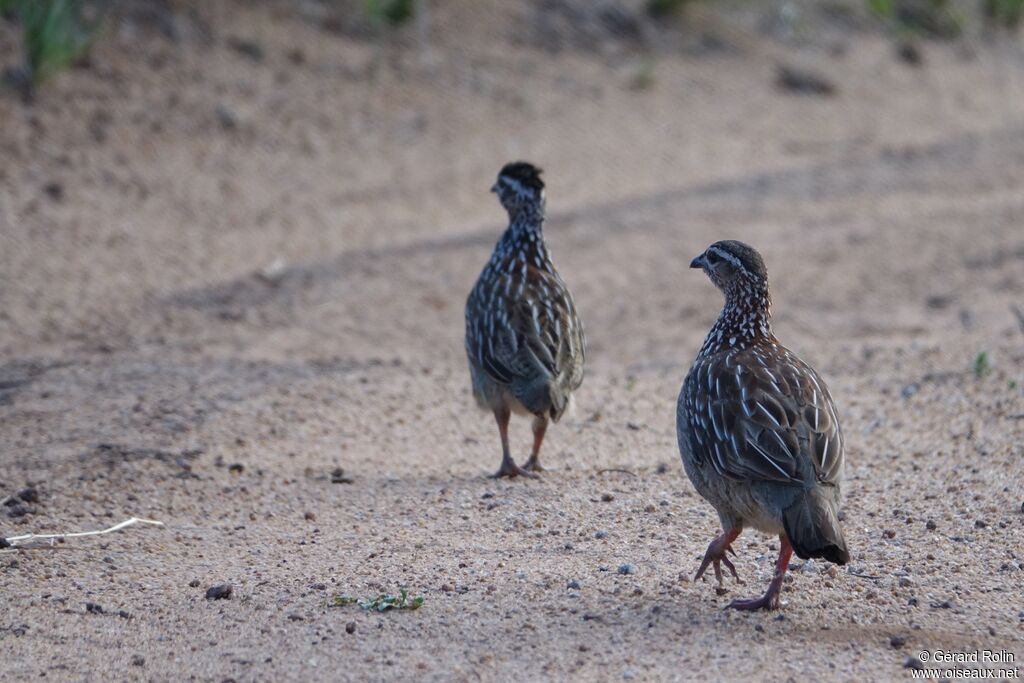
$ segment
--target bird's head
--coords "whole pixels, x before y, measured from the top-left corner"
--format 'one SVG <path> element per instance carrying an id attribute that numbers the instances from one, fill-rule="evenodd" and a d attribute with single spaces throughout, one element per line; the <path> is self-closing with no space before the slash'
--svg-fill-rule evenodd
<path id="1" fill-rule="evenodd" d="M 512 215 L 519 213 L 524 210 L 542 210 L 545 197 L 544 184 L 540 177 L 542 170 L 527 162 L 519 161 L 506 164 L 501 170 L 496 181 L 490 190 L 496 193 L 503 207 Z"/>
<path id="2" fill-rule="evenodd" d="M 702 268 L 710 279 L 725 295 L 727 299 L 737 296 L 750 295 L 767 297 L 768 289 L 768 280 L 765 264 L 760 254 L 747 244 L 733 240 L 717 241 L 690 262 L 690 268 Z"/>

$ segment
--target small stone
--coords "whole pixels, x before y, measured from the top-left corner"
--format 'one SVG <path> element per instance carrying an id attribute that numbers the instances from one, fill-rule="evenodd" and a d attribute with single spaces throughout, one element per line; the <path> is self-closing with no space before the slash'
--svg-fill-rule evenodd
<path id="1" fill-rule="evenodd" d="M 353 479 L 345 476 L 343 468 L 338 467 L 331 471 L 330 480 L 332 484 L 349 484 L 353 483 Z"/>
<path id="2" fill-rule="evenodd" d="M 64 188 L 61 183 L 54 181 L 46 184 L 43 189 L 46 195 L 55 201 L 61 201 L 64 197 Z"/>
<path id="3" fill-rule="evenodd" d="M 932 520 L 927 520 L 926 525 L 926 529 L 930 530 L 934 530 L 937 529 L 937 524 Z"/>
<path id="4" fill-rule="evenodd" d="M 218 105 L 215 110 L 215 114 L 218 122 L 224 130 L 235 130 L 238 126 L 238 121 L 236 116 L 230 109 L 223 105 Z"/>
<path id="5" fill-rule="evenodd" d="M 238 53 L 257 63 L 262 61 L 264 57 L 264 51 L 260 44 L 252 40 L 232 37 L 226 41 L 229 47 Z"/>
<path id="6" fill-rule="evenodd" d="M 145 665 L 145 658 L 140 655 L 133 655 L 130 661 L 132 666 L 141 667 Z"/>
<path id="7" fill-rule="evenodd" d="M 921 670 L 925 668 L 921 660 L 916 656 L 909 656 L 904 664 L 904 668 L 910 669 Z"/>
<path id="8" fill-rule="evenodd" d="M 104 614 L 104 608 L 98 604 L 90 602 L 86 602 L 85 607 L 87 612 L 93 614 Z"/>
<path id="9" fill-rule="evenodd" d="M 356 630 L 356 622 L 348 622 L 345 626 L 345 630 L 347 634 L 353 634 Z"/>
<path id="10" fill-rule="evenodd" d="M 626 563 L 619 566 L 617 570 L 618 574 L 623 575 L 632 575 L 636 573 L 637 569 L 635 565 Z"/>
<path id="11" fill-rule="evenodd" d="M 8 548 L 12 546 L 11 545 L 9 541 L 5 538 L 4 537 L 0 537 L 0 549 L 4 548 Z"/>
<path id="12" fill-rule="evenodd" d="M 132 619 L 132 616 L 128 611 L 124 610 L 119 610 L 118 612 L 118 616 L 123 619 L 129 620 Z"/>
<path id="13" fill-rule="evenodd" d="M 898 581 L 898 586 L 904 588 L 913 586 L 913 581 L 908 577 L 900 577 Z"/>
<path id="14" fill-rule="evenodd" d="M 778 68 L 776 82 L 777 87 L 790 93 L 802 95 L 833 96 L 836 92 L 836 86 L 821 74 L 808 70 L 800 69 L 783 65 Z"/>
<path id="15" fill-rule="evenodd" d="M 664 474 L 668 471 L 669 467 L 666 463 L 659 463 L 655 471 L 657 475 Z M 1024 510 L 1024 505 L 1022 505 L 1022 510 Z"/>
<path id="16" fill-rule="evenodd" d="M 988 523 L 986 521 L 982 520 L 976 520 L 974 524 L 975 528 L 978 529 L 984 529 L 988 527 Z"/>
<path id="17" fill-rule="evenodd" d="M 196 579 L 193 580 L 188 583 L 189 587 L 195 588 L 200 586 L 200 581 Z"/>
<path id="18" fill-rule="evenodd" d="M 635 674 L 632 670 L 626 669 L 628 670 L 624 670 L 622 676 L 624 680 L 631 680 L 635 678 Z"/>
<path id="19" fill-rule="evenodd" d="M 228 466 L 228 471 L 231 473 L 235 473 L 239 474 L 245 471 L 244 465 L 240 463 L 234 463 Z"/>
<path id="20" fill-rule="evenodd" d="M 906 643 L 906 637 L 902 636 L 892 636 L 890 639 L 890 647 L 895 649 L 899 649 L 903 647 Z"/>
<path id="21" fill-rule="evenodd" d="M 601 501 L 604 502 L 610 502 L 614 500 L 614 495 L 610 493 L 604 493 L 601 497 Z"/>
<path id="22" fill-rule="evenodd" d="M 608 532 L 603 530 L 599 530 L 594 533 L 594 538 L 600 540 L 600 539 L 604 539 L 608 537 Z"/>
<path id="23" fill-rule="evenodd" d="M 883 531 L 883 537 L 887 539 L 891 539 L 895 538 L 896 534 L 895 530 L 887 529 Z"/>
<path id="24" fill-rule="evenodd" d="M 949 600 L 944 601 L 939 603 L 931 603 L 931 607 L 934 609 L 951 609 L 953 606 L 953 602 Z"/>
<path id="25" fill-rule="evenodd" d="M 36 504 L 40 502 L 39 490 L 34 487 L 28 487 L 18 492 L 17 497 L 25 503 Z"/>
<path id="26" fill-rule="evenodd" d="M 901 395 L 904 399 L 908 399 L 914 396 L 919 391 L 920 387 L 917 383 L 905 385 L 901 391 Z"/>
<path id="27" fill-rule="evenodd" d="M 567 589 L 574 590 L 580 590 L 581 587 L 580 584 L 577 580 L 570 580 L 567 584 Z"/>
<path id="28" fill-rule="evenodd" d="M 901 61 L 911 66 L 920 66 L 923 61 L 923 56 L 921 51 L 916 43 L 908 41 L 904 41 L 897 47 L 897 55 Z"/>
<path id="29" fill-rule="evenodd" d="M 493 492 L 487 491 L 489 492 L 486 492 L 481 495 L 481 499 L 488 499 L 493 498 L 495 494 Z"/>
<path id="30" fill-rule="evenodd" d="M 648 513 L 653 513 L 657 510 L 656 506 L 652 504 L 647 504 L 649 505 L 645 506 L 644 511 Z"/>
<path id="31" fill-rule="evenodd" d="M 629 430 L 634 431 L 638 431 L 642 428 L 641 427 L 640 425 L 634 422 L 627 422 L 626 426 Z"/>
<path id="32" fill-rule="evenodd" d="M 720 585 L 716 585 L 714 589 L 717 596 L 723 596 L 728 593 L 728 589 L 725 587 Z"/>
<path id="33" fill-rule="evenodd" d="M 208 600 L 214 600 L 231 599 L 233 592 L 233 586 L 230 584 L 220 584 L 210 587 L 206 592 L 204 597 Z"/>
<path id="34" fill-rule="evenodd" d="M 307 521 L 315 521 L 316 517 L 315 513 L 311 512 L 312 511 L 307 511 L 304 515 L 304 519 Z"/>

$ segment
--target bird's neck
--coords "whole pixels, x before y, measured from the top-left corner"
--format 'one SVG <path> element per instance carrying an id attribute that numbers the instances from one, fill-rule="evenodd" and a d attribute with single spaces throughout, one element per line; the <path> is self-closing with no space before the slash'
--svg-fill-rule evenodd
<path id="1" fill-rule="evenodd" d="M 737 286 L 725 292 L 726 302 L 716 322 L 708 334 L 698 356 L 708 356 L 726 350 L 746 348 L 759 341 L 775 339 L 771 327 L 771 303 L 767 286 L 748 284 L 744 286 Z"/>

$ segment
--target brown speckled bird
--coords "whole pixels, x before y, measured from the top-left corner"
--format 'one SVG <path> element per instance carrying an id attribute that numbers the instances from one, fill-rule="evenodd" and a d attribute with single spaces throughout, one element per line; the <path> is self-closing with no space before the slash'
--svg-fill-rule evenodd
<path id="1" fill-rule="evenodd" d="M 533 476 L 540 470 L 539 452 L 549 420 L 558 421 L 570 404 L 573 392 L 582 384 L 585 338 L 571 294 L 553 265 L 542 232 L 545 204 L 544 184 L 539 169 L 524 161 L 505 164 L 492 188 L 511 220 L 468 298 L 465 312 L 466 324 L 465 342 L 475 399 L 480 407 L 493 412 L 499 429 L 503 454 L 500 468 L 494 476 Z M 523 468 L 511 459 L 507 430 L 511 411 L 533 415 L 534 442 L 531 456 Z"/>
<path id="2" fill-rule="evenodd" d="M 715 243 L 689 265 L 702 269 L 725 296 L 725 306 L 706 339 L 680 391 L 677 409 L 677 434 L 684 468 L 699 493 L 717 509 L 724 532 L 710 544 L 694 580 L 701 577 L 710 564 L 720 584 L 722 580 L 721 563 L 738 579 L 735 569 L 726 554 L 745 526 L 780 536 L 780 548 L 774 578 L 761 598 L 733 601 L 729 607 L 745 610 L 778 608 L 782 581 L 793 552 L 803 559 L 820 558 L 842 565 L 850 559 L 837 515 L 844 464 L 843 440 L 834 405 L 822 378 L 810 367 L 777 341 L 770 327 L 770 301 L 766 269 L 759 253 L 744 243 L 729 240 Z"/>

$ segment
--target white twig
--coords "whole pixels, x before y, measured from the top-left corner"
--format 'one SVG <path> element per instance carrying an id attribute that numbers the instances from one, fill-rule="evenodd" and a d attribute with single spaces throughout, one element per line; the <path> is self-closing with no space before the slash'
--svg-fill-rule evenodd
<path id="1" fill-rule="evenodd" d="M 81 532 L 50 534 L 27 534 L 19 536 L 9 537 L 4 539 L 12 546 L 29 541 L 36 540 L 48 540 L 51 544 L 58 539 L 101 535 L 111 533 L 136 524 L 144 524 L 158 526 L 163 526 L 163 522 L 133 517 L 106 529 Z"/>

